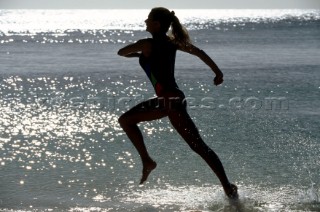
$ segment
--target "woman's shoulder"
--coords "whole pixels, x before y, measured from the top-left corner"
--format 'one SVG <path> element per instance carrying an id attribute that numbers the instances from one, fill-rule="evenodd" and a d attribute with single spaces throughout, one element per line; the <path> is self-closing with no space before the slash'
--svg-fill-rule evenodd
<path id="1" fill-rule="evenodd" d="M 153 42 L 153 39 L 151 38 L 144 38 L 139 40 L 136 42 L 145 43 L 149 43 Z"/>
<path id="2" fill-rule="evenodd" d="M 151 54 L 152 46 L 152 39 L 150 38 L 144 38 L 146 39 L 141 39 L 136 42 L 139 47 L 140 45 L 140 48 L 144 56 L 147 57 Z"/>

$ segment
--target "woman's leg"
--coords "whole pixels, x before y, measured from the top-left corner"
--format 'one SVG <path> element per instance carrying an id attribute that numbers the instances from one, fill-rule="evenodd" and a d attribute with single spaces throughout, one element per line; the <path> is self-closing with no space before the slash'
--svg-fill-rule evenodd
<path id="1" fill-rule="evenodd" d="M 140 183 L 141 184 L 147 179 L 152 170 L 156 168 L 156 164 L 149 155 L 149 154 L 145 145 L 142 134 L 137 124 L 144 121 L 149 121 L 162 118 L 167 115 L 166 111 L 159 107 L 159 102 L 157 98 L 152 99 L 148 100 L 139 104 L 120 116 L 119 121 L 121 126 L 137 150 L 141 158 L 143 167 L 142 176 Z"/>
<path id="2" fill-rule="evenodd" d="M 168 116 L 173 126 L 178 132 L 186 142 L 187 142 L 191 149 L 201 156 L 207 163 L 218 177 L 223 187 L 225 192 L 229 197 L 233 198 L 237 198 L 237 187 L 229 182 L 225 172 L 222 164 L 219 158 L 213 150 L 205 144 L 200 135 L 197 128 L 187 112 L 185 108 L 181 110 L 173 110 L 169 112 Z"/>

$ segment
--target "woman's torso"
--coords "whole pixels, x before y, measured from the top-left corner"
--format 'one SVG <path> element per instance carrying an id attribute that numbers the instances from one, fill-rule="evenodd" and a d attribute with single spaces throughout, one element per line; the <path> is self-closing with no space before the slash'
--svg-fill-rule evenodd
<path id="1" fill-rule="evenodd" d="M 139 59 L 140 64 L 143 69 L 146 73 L 152 84 L 158 96 L 162 96 L 166 93 L 171 92 L 178 90 L 178 86 L 175 80 L 174 71 L 175 61 L 177 46 L 166 36 L 157 39 L 151 38 L 147 39 L 151 44 L 151 54 L 147 57 L 142 54 Z"/>

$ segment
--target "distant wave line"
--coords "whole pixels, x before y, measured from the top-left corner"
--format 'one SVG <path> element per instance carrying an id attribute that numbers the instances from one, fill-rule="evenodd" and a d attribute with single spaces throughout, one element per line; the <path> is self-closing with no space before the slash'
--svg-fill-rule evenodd
<path id="1" fill-rule="evenodd" d="M 6 34 L 14 32 L 19 33 L 27 32 L 31 33 L 46 32 L 53 32 L 57 30 L 79 29 L 80 30 L 96 29 L 113 30 L 144 30 L 145 26 L 144 21 L 148 14 L 149 10 L 141 10 L 0 10 L 0 16 L 1 34 Z M 232 10 L 211 9 L 207 10 L 181 10 L 176 10 L 176 13 L 182 23 L 189 29 L 199 29 L 221 24 L 262 23 L 272 23 L 282 21 L 315 21 L 320 20 L 320 10 Z"/>

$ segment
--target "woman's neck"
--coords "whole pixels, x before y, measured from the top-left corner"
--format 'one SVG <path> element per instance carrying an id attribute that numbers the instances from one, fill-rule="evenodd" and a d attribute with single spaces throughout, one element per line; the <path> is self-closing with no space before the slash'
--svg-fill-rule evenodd
<path id="1" fill-rule="evenodd" d="M 166 33 L 153 33 L 152 35 L 153 39 L 160 39 L 167 38 L 167 37 Z"/>

